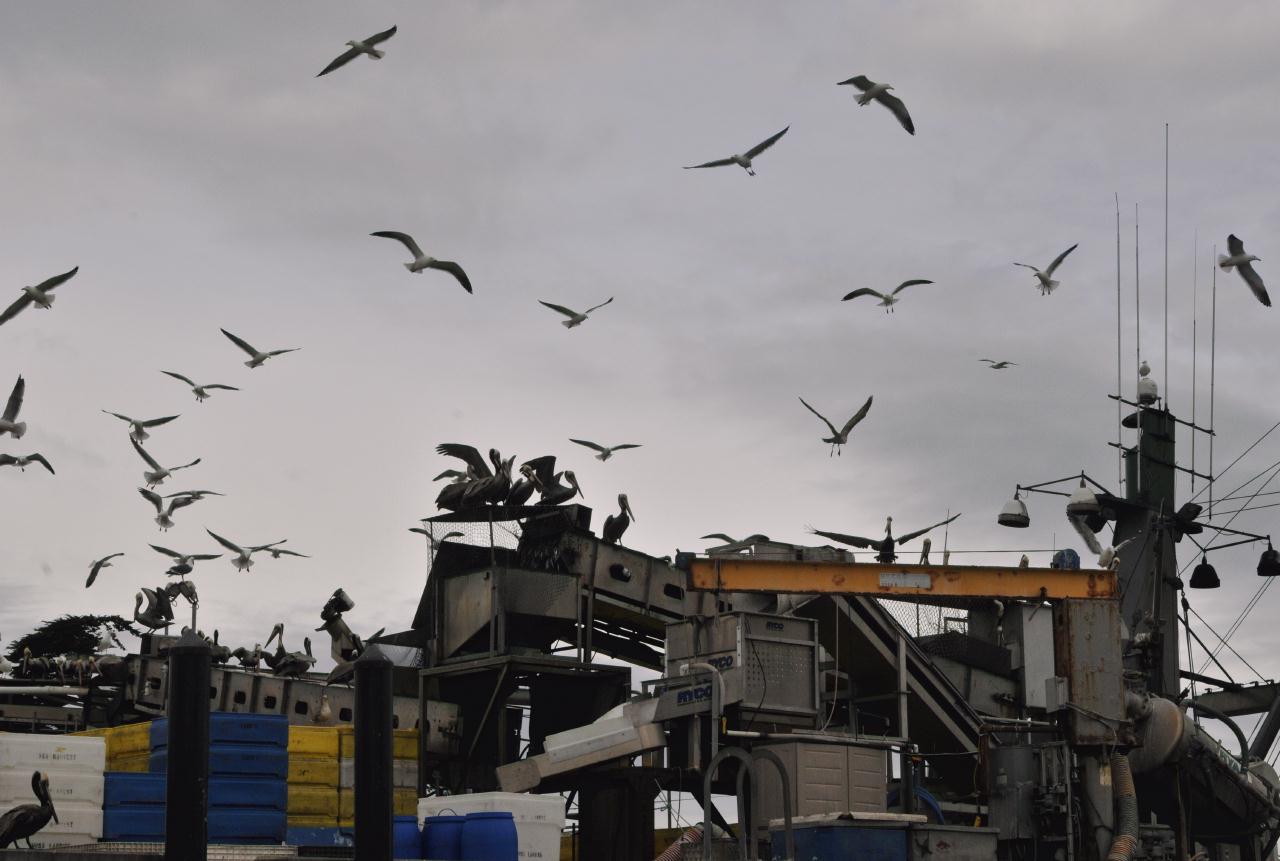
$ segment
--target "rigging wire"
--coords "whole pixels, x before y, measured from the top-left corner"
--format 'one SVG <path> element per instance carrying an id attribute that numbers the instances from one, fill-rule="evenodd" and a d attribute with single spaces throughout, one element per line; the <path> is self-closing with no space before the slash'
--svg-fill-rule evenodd
<path id="1" fill-rule="evenodd" d="M 1247 667 L 1262 681 L 1269 681 L 1223 638 L 1194 608 L 1189 606 L 1188 608 L 1191 614 L 1195 616 L 1219 641 L 1223 645 Z"/>
<path id="2" fill-rule="evenodd" d="M 1225 468 L 1220 475 L 1214 477 L 1198 492 L 1191 497 L 1188 502 L 1194 501 L 1207 490 L 1211 492 L 1213 482 L 1225 474 L 1244 457 L 1280 426 L 1279 421 L 1265 432 L 1240 455 Z M 1212 445 L 1213 439 L 1211 435 L 1210 440 L 1211 451 L 1209 475 L 1213 477 L 1212 456 Z M 1210 495 L 1209 503 L 1210 509 L 1210 518 L 1212 515 L 1212 495 Z M 1212 395 L 1211 398 L 1211 411 L 1210 428 L 1212 431 Z M 1261 474 L 1250 480 L 1256 480 Z M 1239 488 L 1230 492 L 1235 493 Z M 1263 469 L 1262 473 L 1267 472 Z"/>

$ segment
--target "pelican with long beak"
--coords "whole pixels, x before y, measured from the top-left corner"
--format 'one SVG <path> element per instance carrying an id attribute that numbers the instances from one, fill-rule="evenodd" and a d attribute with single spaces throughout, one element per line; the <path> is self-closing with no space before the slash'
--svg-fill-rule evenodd
<path id="1" fill-rule="evenodd" d="M 619 514 L 610 516 L 605 519 L 602 531 L 602 540 L 608 543 L 618 543 L 632 521 L 636 519 L 630 507 L 627 495 L 622 493 L 618 495 Z"/>

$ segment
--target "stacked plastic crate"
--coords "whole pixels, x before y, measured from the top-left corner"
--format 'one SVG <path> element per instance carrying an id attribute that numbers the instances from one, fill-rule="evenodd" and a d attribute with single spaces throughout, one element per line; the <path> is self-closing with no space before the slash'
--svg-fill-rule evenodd
<path id="1" fill-rule="evenodd" d="M 106 751 L 106 772 L 147 772 L 149 769 L 151 721 L 147 721 L 111 727 L 87 730 L 73 734 L 79 737 L 99 737 L 105 741 Z"/>
<path id="2" fill-rule="evenodd" d="M 350 841 L 341 834 L 338 827 L 339 795 L 339 733 L 336 727 L 290 726 L 288 746 L 288 829 L 286 842 L 292 845 L 320 846 L 331 845 L 349 845 Z"/>
<path id="3" fill-rule="evenodd" d="M 38 804 L 32 789 L 32 774 L 38 771 L 48 778 L 49 793 L 58 817 L 58 822 L 50 822 L 30 840 L 33 848 L 48 848 L 96 842 L 103 835 L 103 770 L 105 766 L 105 742 L 99 738 L 81 738 L 65 735 L 49 735 L 0 733 L 0 812 L 21 804 Z"/>
<path id="4" fill-rule="evenodd" d="M 418 730 L 409 730 L 393 730 L 393 761 L 394 813 L 398 816 L 417 816 L 418 746 Z M 355 742 L 354 729 L 348 725 L 339 728 L 340 745 L 339 826 L 348 829 L 354 827 Z"/>

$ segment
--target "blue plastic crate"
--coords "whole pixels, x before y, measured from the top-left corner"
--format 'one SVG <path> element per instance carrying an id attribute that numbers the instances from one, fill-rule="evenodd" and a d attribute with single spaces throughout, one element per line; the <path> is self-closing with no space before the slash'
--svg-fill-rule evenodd
<path id="1" fill-rule="evenodd" d="M 347 847 L 354 847 L 354 836 L 350 830 L 343 830 L 336 827 L 287 827 L 285 843 L 293 846 L 322 847 L 330 846 Z"/>
<path id="2" fill-rule="evenodd" d="M 210 809 L 208 817 L 208 837 L 210 843 L 281 843 L 285 837 L 287 818 L 284 811 L 269 811 L 239 808 Z M 165 829 L 165 806 L 149 804 L 108 807 L 104 809 L 103 838 L 107 840 L 128 841 L 163 841 Z"/>
<path id="3" fill-rule="evenodd" d="M 907 831 L 901 827 L 862 827 L 854 825 L 834 825 L 798 826 L 794 831 L 796 857 L 816 861 L 843 861 L 854 857 L 862 861 L 908 861 Z M 782 830 L 775 830 L 771 832 L 772 856 L 776 861 L 785 857 L 785 836 Z"/>
<path id="4" fill-rule="evenodd" d="M 211 776 L 244 777 L 264 777 L 286 779 L 288 771 L 288 748 L 278 748 L 259 745 L 236 745 L 215 743 L 211 745 L 209 753 L 209 772 Z M 162 773 L 167 771 L 168 752 L 166 747 L 150 753 L 150 772 Z"/>
<path id="5" fill-rule="evenodd" d="M 211 808 L 231 807 L 282 810 L 287 809 L 287 782 L 277 778 L 244 778 L 212 777 L 209 782 L 209 804 Z M 135 805 L 165 805 L 167 775 L 162 773 L 106 773 L 105 777 L 104 808 Z"/>
<path id="6" fill-rule="evenodd" d="M 283 715 L 260 715 L 226 712 L 212 712 L 210 716 L 209 734 L 211 744 L 260 745 L 288 749 L 288 718 Z M 167 747 L 168 741 L 168 718 L 158 718 L 152 722 L 150 733 L 150 743 L 153 751 Z"/>

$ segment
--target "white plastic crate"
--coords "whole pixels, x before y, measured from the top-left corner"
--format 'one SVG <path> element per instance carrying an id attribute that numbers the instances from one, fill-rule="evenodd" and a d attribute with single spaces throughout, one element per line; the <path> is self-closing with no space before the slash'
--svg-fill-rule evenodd
<path id="1" fill-rule="evenodd" d="M 58 822 L 50 821 L 40 833 L 54 835 L 91 835 L 95 841 L 102 835 L 104 814 L 102 807 L 84 803 L 59 803 L 55 801 L 54 805 Z"/>
<path id="2" fill-rule="evenodd" d="M 31 837 L 31 846 L 35 849 L 50 849 L 69 846 L 78 846 L 88 844 L 95 844 L 100 840 L 98 836 L 87 834 L 63 833 L 53 833 L 46 829 Z M 25 839 L 21 841 L 21 845 L 24 849 L 27 844 Z"/>
<path id="3" fill-rule="evenodd" d="M 104 799 L 104 775 L 86 770 L 76 771 L 66 771 L 58 769 L 38 769 L 48 777 L 50 794 L 55 806 L 70 802 L 91 804 L 101 807 Z M 36 769 L 0 768 L 0 810 L 19 804 L 36 803 L 31 787 L 31 775 Z"/>
<path id="4" fill-rule="evenodd" d="M 0 768 L 28 769 L 28 781 L 32 770 L 53 770 L 103 773 L 105 769 L 105 739 L 98 737 L 82 737 L 62 735 L 46 735 L 7 733 L 0 733 Z"/>
<path id="5" fill-rule="evenodd" d="M 490 792 L 447 796 L 435 796 L 418 799 L 418 821 L 420 829 L 426 817 L 445 814 L 465 815 L 472 812 L 499 811 L 511 812 L 516 826 L 519 858 L 523 861 L 557 861 L 560 857 L 561 833 L 564 823 L 565 802 L 562 796 L 515 793 Z"/>

